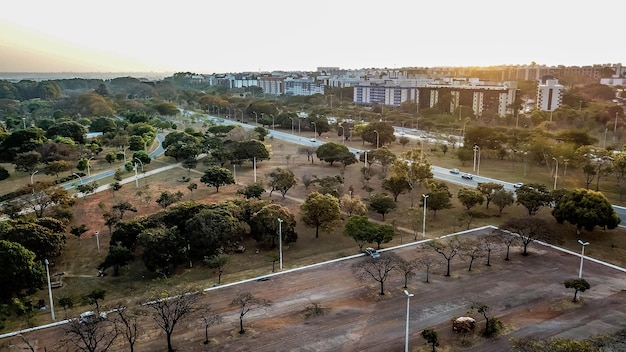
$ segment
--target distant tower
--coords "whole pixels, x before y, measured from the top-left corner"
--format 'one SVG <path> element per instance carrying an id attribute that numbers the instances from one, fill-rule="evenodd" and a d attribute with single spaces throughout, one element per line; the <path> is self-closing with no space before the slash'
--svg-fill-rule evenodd
<path id="1" fill-rule="evenodd" d="M 558 80 L 551 77 L 543 77 L 540 84 L 538 85 L 537 94 L 537 109 L 544 111 L 553 111 L 561 106 L 564 86 L 558 83 Z"/>

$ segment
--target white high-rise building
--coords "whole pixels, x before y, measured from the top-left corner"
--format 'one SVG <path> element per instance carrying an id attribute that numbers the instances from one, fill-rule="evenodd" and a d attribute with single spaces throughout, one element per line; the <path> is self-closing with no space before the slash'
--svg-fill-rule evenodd
<path id="1" fill-rule="evenodd" d="M 562 102 L 562 98 L 564 90 L 564 86 L 558 83 L 558 79 L 547 79 L 538 85 L 537 92 L 537 109 L 544 111 L 553 111 L 560 107 Z"/>

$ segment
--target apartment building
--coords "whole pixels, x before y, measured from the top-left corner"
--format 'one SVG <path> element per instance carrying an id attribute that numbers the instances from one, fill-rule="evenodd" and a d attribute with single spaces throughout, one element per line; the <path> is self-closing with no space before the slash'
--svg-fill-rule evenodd
<path id="1" fill-rule="evenodd" d="M 537 92 L 537 109 L 544 111 L 548 111 L 552 112 L 561 106 L 564 89 L 563 85 L 559 84 L 557 79 L 545 79 L 538 85 Z"/>
<path id="2" fill-rule="evenodd" d="M 308 96 L 316 94 L 324 94 L 325 87 L 323 82 L 315 81 L 311 79 L 307 78 L 295 78 L 287 77 L 284 81 L 284 94 L 289 95 Z"/>

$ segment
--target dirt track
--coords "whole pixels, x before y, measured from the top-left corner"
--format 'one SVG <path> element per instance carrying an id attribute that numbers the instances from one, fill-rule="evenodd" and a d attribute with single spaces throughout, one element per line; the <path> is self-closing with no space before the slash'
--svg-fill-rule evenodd
<path id="1" fill-rule="evenodd" d="M 407 297 L 403 293 L 401 275 L 394 275 L 385 285 L 385 296 L 378 296 L 378 284 L 374 280 L 359 282 L 352 271 L 353 263 L 367 258 L 360 257 L 273 276 L 268 281 L 253 281 L 214 289 L 207 292 L 205 301 L 224 316 L 224 323 L 210 329 L 212 343 L 203 346 L 204 331 L 197 321 L 187 321 L 174 333 L 173 345 L 179 351 L 403 351 Z M 431 284 L 424 283 L 424 272 L 411 280 L 408 290 L 415 295 L 410 304 L 410 347 L 423 346 L 422 329 L 433 328 L 438 331 L 442 346 L 459 345 L 461 338 L 450 330 L 450 318 L 467 314 L 472 302 L 479 301 L 489 305 L 491 316 L 497 316 L 506 326 L 505 334 L 496 339 L 486 340 L 476 336 L 466 339 L 474 345 L 461 349 L 465 351 L 505 351 L 510 349 L 510 337 L 549 338 L 553 337 L 584 338 L 600 333 L 609 333 L 625 327 L 626 308 L 625 273 L 588 261 L 584 265 L 584 276 L 591 285 L 591 289 L 581 294 L 582 302 L 572 303 L 573 291 L 564 288 L 563 281 L 577 276 L 580 258 L 532 243 L 529 257 L 519 255 L 519 248 L 512 248 L 511 261 L 506 262 L 501 249 L 492 255 L 492 266 L 486 267 L 484 257 L 474 263 L 473 270 L 469 272 L 467 262 L 455 258 L 451 277 L 444 277 L 442 268 L 431 274 Z M 245 317 L 246 334 L 238 335 L 238 311 L 229 304 L 237 293 L 246 291 L 274 302 L 271 307 L 250 311 Z M 165 351 L 165 335 L 153 328 L 153 323 L 147 319 L 138 346 L 140 351 Z M 58 328 L 27 334 L 26 338 L 50 349 L 58 342 L 61 332 Z M 311 301 L 320 302 L 325 311 L 324 315 L 305 319 L 303 310 Z M 393 251 L 406 259 L 416 257 L 415 247 L 411 246 Z M 478 331 L 484 324 L 482 317 L 474 312 Z M 117 350 L 127 350 L 120 345 Z"/>

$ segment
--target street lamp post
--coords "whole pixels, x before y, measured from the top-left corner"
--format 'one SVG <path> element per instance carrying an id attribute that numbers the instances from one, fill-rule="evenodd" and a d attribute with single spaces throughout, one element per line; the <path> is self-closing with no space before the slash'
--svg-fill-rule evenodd
<path id="1" fill-rule="evenodd" d="M 475 171 L 477 175 L 479 174 L 480 164 L 480 148 L 478 145 L 474 145 L 473 152 L 474 150 L 474 173 Z M 478 153 L 478 163 L 475 161 L 477 161 L 476 156 Z"/>
<path id="2" fill-rule="evenodd" d="M 613 135 L 613 140 L 615 143 L 616 139 L 616 133 L 618 117 L 618 112 L 616 112 L 615 115 L 615 119 Z"/>
<path id="3" fill-rule="evenodd" d="M 292 117 L 288 117 L 289 119 L 290 121 L 291 119 L 291 133 L 293 136 L 294 132 L 294 121 Z"/>
<path id="4" fill-rule="evenodd" d="M 244 123 L 244 115 L 243 110 L 239 109 L 237 109 L 241 114 L 241 122 Z"/>
<path id="5" fill-rule="evenodd" d="M 276 129 L 275 128 L 275 118 L 273 114 L 269 114 L 272 118 L 272 130 Z"/>
<path id="6" fill-rule="evenodd" d="M 311 122 L 312 125 L 314 125 L 314 137 L 316 140 L 317 135 L 316 124 L 315 122 Z"/>
<path id="7" fill-rule="evenodd" d="M 96 238 L 97 242 L 97 249 L 99 253 L 100 250 L 99 234 L 99 231 L 95 231 Z"/>
<path id="8" fill-rule="evenodd" d="M 219 119 L 219 107 L 216 105 L 214 105 L 214 107 L 217 112 L 217 116 Z"/>
<path id="9" fill-rule="evenodd" d="M 53 321 L 55 321 L 54 305 L 51 287 L 51 283 L 49 269 L 49 263 L 48 259 L 44 259 L 44 263 L 46 267 L 47 278 L 48 288 L 49 297 L 51 312 L 51 316 Z"/>
<path id="10" fill-rule="evenodd" d="M 135 157 L 134 160 L 140 161 L 139 162 L 141 165 L 141 169 L 143 173 L 144 171 L 144 164 L 139 158 Z"/>
<path id="11" fill-rule="evenodd" d="M 253 113 L 255 116 L 255 124 L 258 124 L 258 115 L 256 111 L 253 111 Z"/>
<path id="12" fill-rule="evenodd" d="M 26 125 L 25 118 L 22 118 L 23 120 L 24 131 L 26 129 Z"/>
<path id="13" fill-rule="evenodd" d="M 423 194 L 423 202 L 424 200 L 423 209 L 424 207 L 423 216 L 423 238 L 425 238 L 426 224 L 426 217 L 427 203 L 427 199 L 429 196 L 430 195 Z"/>
<path id="14" fill-rule="evenodd" d="M 279 225 L 279 270 L 283 271 L 282 270 L 283 266 L 282 253 L 282 225 L 283 221 L 281 218 L 277 218 Z"/>
<path id="15" fill-rule="evenodd" d="M 125 164 L 127 160 L 126 159 L 126 151 L 129 147 L 130 146 L 126 146 L 126 148 L 125 146 L 123 150 L 124 156 L 124 162 Z"/>
<path id="16" fill-rule="evenodd" d="M 35 171 L 31 173 L 30 180 L 30 184 L 33 185 L 34 183 L 34 176 L 37 172 L 38 173 L 39 170 L 35 170 Z"/>
<path id="17" fill-rule="evenodd" d="M 555 172 L 554 183 L 554 188 L 552 189 L 556 190 L 557 186 L 558 172 L 558 159 L 557 159 L 554 157 L 551 159 L 555 160 L 556 164 Z"/>
<path id="18" fill-rule="evenodd" d="M 90 160 L 91 160 L 95 157 L 90 157 L 87 161 L 87 166 L 88 176 L 90 176 Z"/>
<path id="19" fill-rule="evenodd" d="M 345 144 L 345 130 L 343 126 L 339 126 L 337 127 L 341 128 L 342 132 L 342 144 Z"/>
<path id="20" fill-rule="evenodd" d="M 405 352 L 409 351 L 409 321 L 410 309 L 409 311 L 410 303 L 410 298 L 414 296 L 415 295 L 410 293 L 406 290 L 404 290 L 404 292 L 407 297 L 407 303 L 406 320 L 405 341 Z"/>
<path id="21" fill-rule="evenodd" d="M 80 184 L 81 185 L 83 184 L 82 177 L 76 173 L 73 173 L 73 175 L 77 176 L 79 178 Z"/>
<path id="22" fill-rule="evenodd" d="M 139 187 L 138 182 L 138 174 L 137 169 L 138 167 L 136 161 L 134 164 L 135 180 L 136 185 L 137 189 Z"/>
<path id="23" fill-rule="evenodd" d="M 589 245 L 591 243 L 587 242 L 583 242 L 583 241 L 579 239 L 578 242 L 582 247 L 581 258 L 580 262 L 579 275 L 579 279 L 583 278 L 582 277 L 583 263 L 584 258 L 584 254 L 585 246 Z"/>
<path id="24" fill-rule="evenodd" d="M 231 119 L 231 111 L 230 107 L 227 107 L 228 111 L 228 115 L 227 118 L 230 119 Z"/>
<path id="25" fill-rule="evenodd" d="M 376 133 L 376 149 L 380 148 L 379 147 L 379 131 L 375 130 L 372 131 L 375 133 Z"/>

